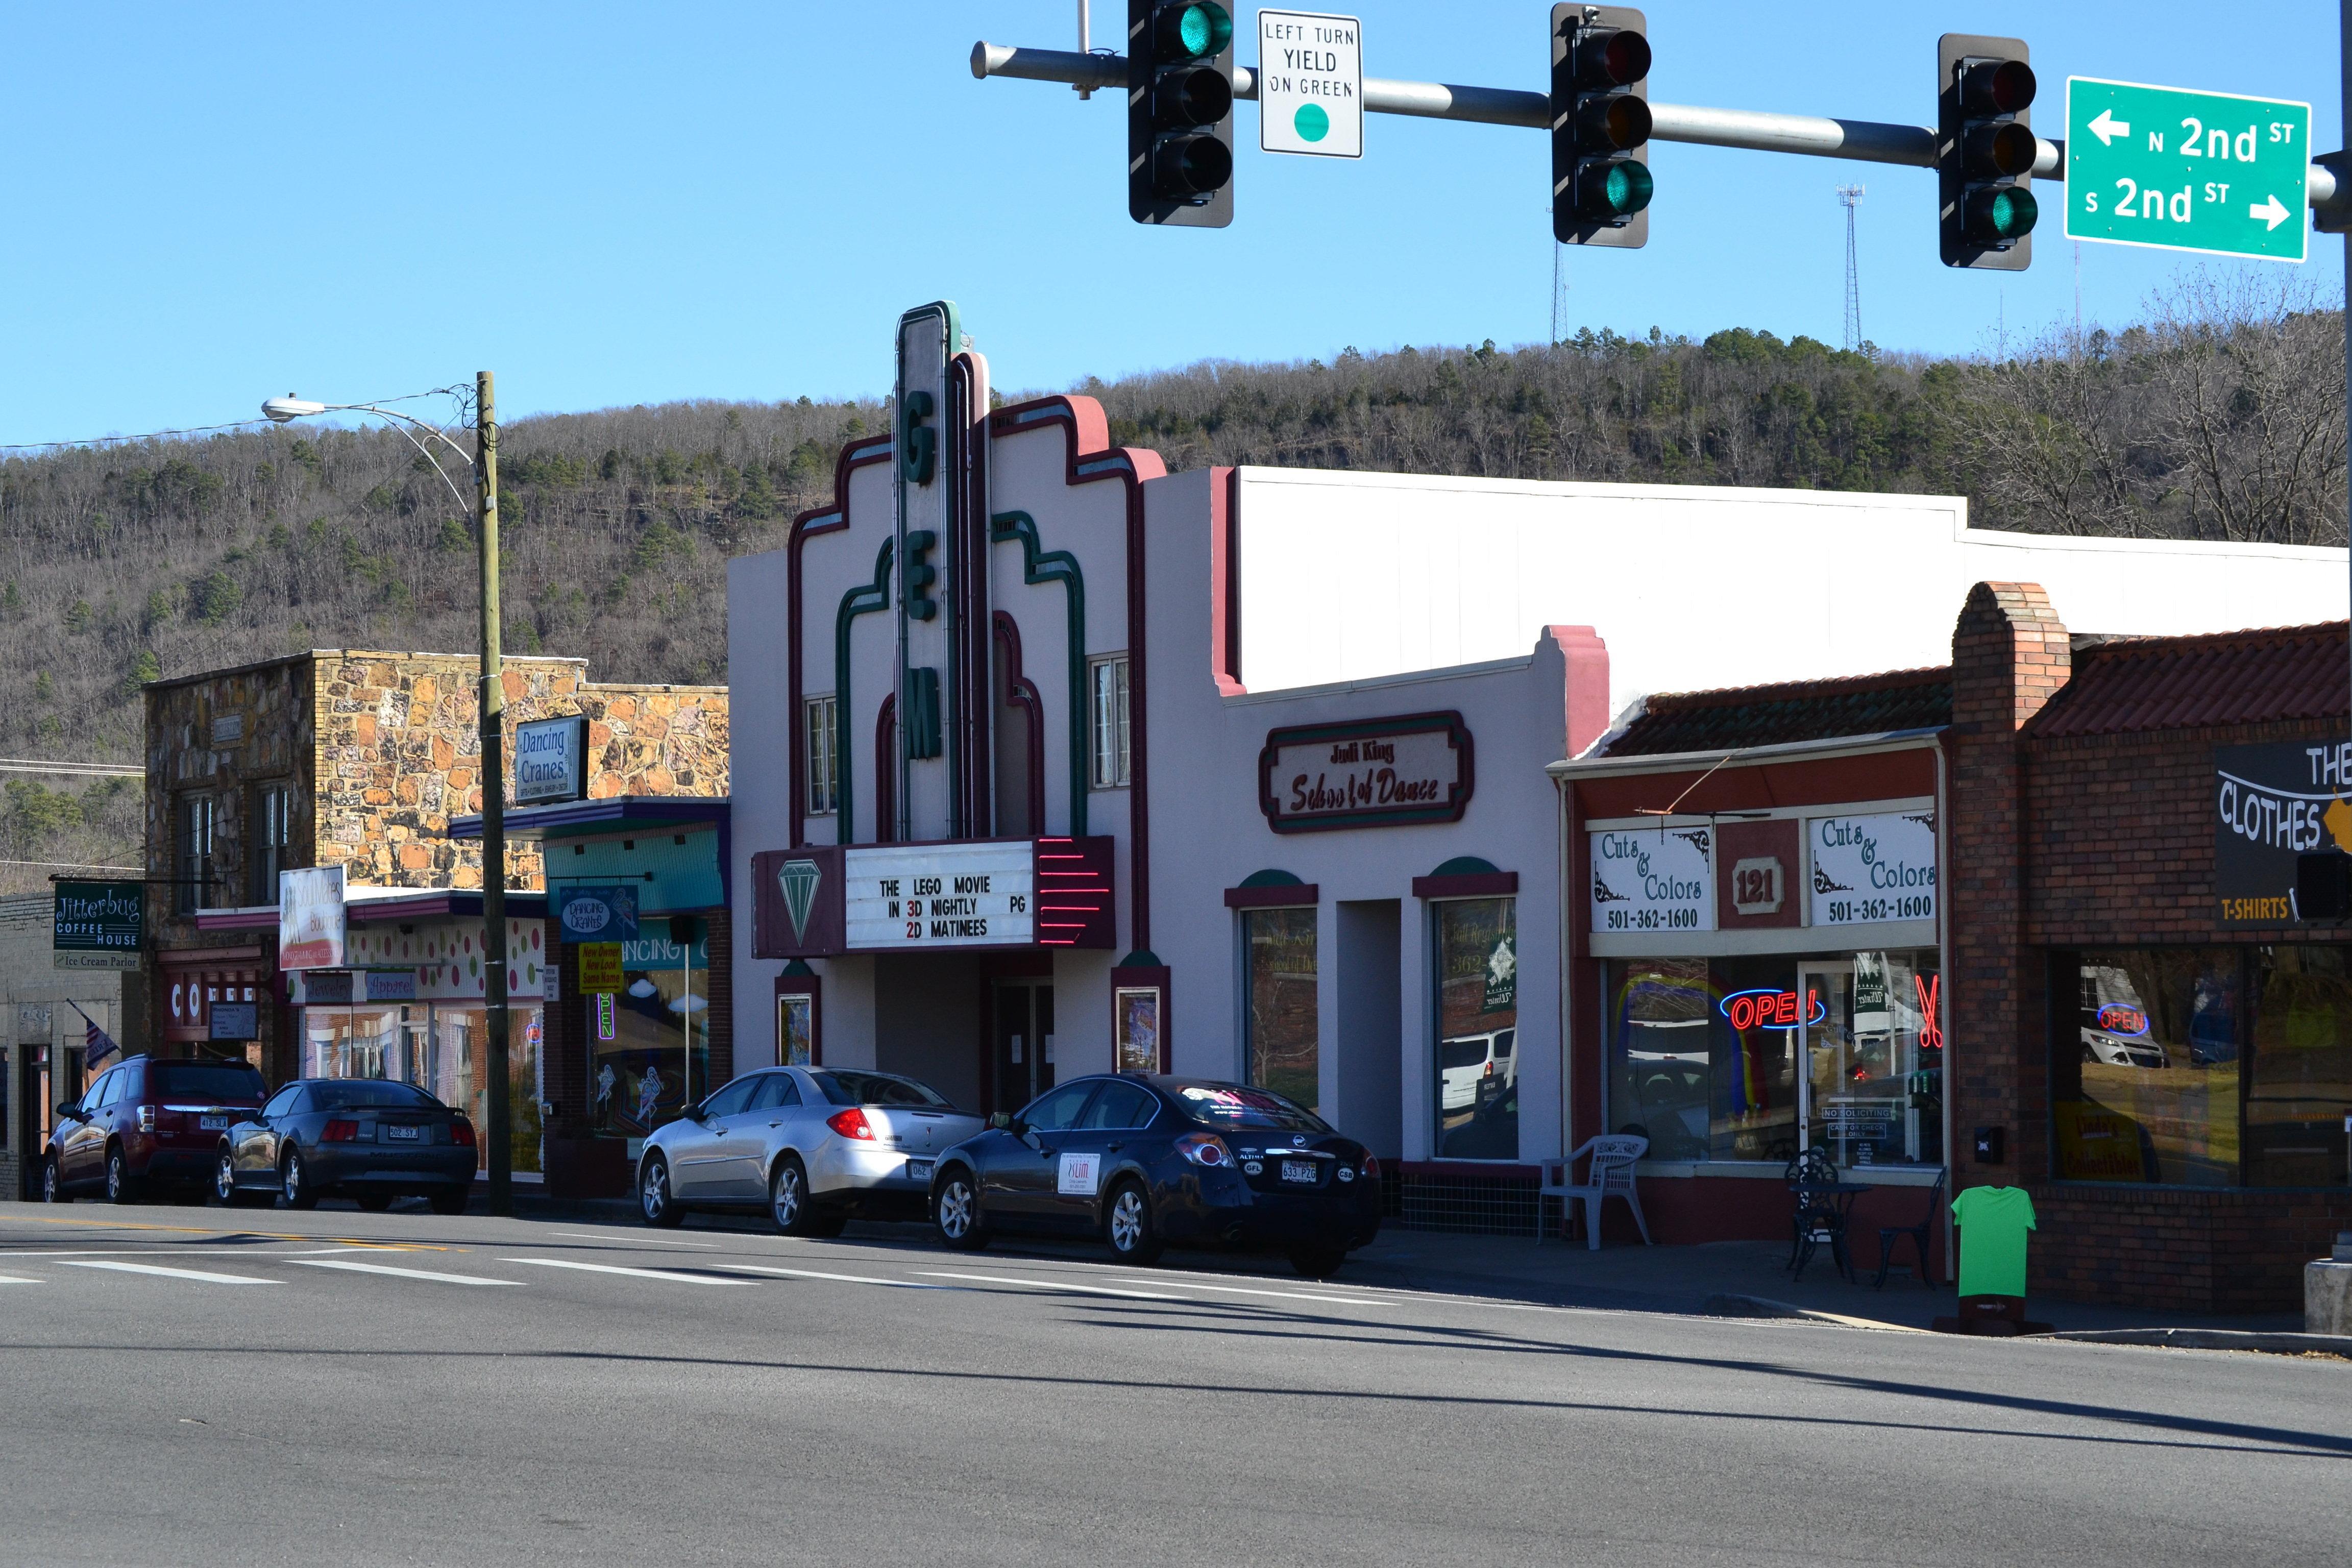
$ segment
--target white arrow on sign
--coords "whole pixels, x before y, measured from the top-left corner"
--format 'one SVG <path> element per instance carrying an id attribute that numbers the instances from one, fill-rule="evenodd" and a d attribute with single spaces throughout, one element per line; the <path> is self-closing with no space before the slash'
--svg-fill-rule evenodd
<path id="1" fill-rule="evenodd" d="M 2266 197 L 2265 203 L 2251 205 L 2249 208 L 2249 217 L 2267 220 L 2267 229 L 2274 230 L 2291 216 L 2290 210 L 2280 203 L 2273 194 Z"/>
<path id="2" fill-rule="evenodd" d="M 2099 138 L 2103 146 L 2111 145 L 2114 138 L 2119 136 L 2128 137 L 2131 128 L 2129 122 L 2115 121 L 2110 110 L 2103 109 L 2099 115 L 2087 124 L 2086 128 Z"/>

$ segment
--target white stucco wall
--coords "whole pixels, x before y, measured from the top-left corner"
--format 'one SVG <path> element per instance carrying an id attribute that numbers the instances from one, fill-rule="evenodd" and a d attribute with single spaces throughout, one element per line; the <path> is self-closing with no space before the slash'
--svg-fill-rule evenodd
<path id="1" fill-rule="evenodd" d="M 1592 625 L 1611 647 L 1613 710 L 1640 695 L 1946 664 L 1959 605 L 1977 581 L 2036 581 L 2074 631 L 2179 635 L 2344 618 L 2347 605 L 2347 552 L 2340 549 L 2016 535 L 1969 528 L 1962 498 L 1675 486 L 1580 484 L 1244 467 L 1238 479 L 1243 679 L 1254 691 L 1349 679 L 1517 655 L 1545 624 Z"/>

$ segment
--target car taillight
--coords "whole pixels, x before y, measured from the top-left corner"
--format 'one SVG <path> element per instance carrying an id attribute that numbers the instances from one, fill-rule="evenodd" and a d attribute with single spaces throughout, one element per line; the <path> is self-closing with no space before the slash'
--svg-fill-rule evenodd
<path id="1" fill-rule="evenodd" d="M 853 1107 L 835 1113 L 827 1119 L 826 1125 L 839 1136 L 852 1140 L 875 1141 L 877 1135 L 861 1109 Z"/>
<path id="2" fill-rule="evenodd" d="M 151 1133 L 155 1131 L 156 1107 L 151 1104 L 143 1104 L 137 1107 L 138 1130 L 144 1133 Z"/>
<path id="3" fill-rule="evenodd" d="M 1494 1073 L 1496 1064 L 1490 1058 L 1485 1065 L 1482 1076 L 1490 1079 Z"/>
<path id="4" fill-rule="evenodd" d="M 1368 1178 L 1378 1178 L 1380 1174 L 1380 1165 L 1377 1157 L 1368 1152 L 1364 1157 L 1361 1165 L 1362 1173 Z"/>
<path id="5" fill-rule="evenodd" d="M 337 1118 L 329 1120 L 325 1124 L 321 1135 L 321 1142 L 352 1142 L 357 1140 L 359 1125 L 355 1120 Z"/>
<path id="6" fill-rule="evenodd" d="M 1211 1133 L 1196 1132 L 1183 1135 L 1174 1141 L 1174 1150 L 1188 1162 L 1200 1166 L 1213 1168 L 1228 1166 L 1234 1163 L 1234 1156 L 1220 1137 Z"/>
<path id="7" fill-rule="evenodd" d="M 461 1115 L 453 1119 L 451 1127 L 452 1143 L 457 1146 L 472 1147 L 476 1145 L 475 1131 L 469 1120 Z"/>

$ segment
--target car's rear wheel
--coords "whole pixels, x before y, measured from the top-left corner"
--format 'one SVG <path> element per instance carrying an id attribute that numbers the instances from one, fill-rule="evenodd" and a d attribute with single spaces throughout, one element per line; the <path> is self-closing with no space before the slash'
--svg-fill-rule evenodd
<path id="1" fill-rule="evenodd" d="M 1139 1183 L 1129 1179 L 1114 1187 L 1105 1215 L 1105 1239 L 1115 1259 L 1130 1266 L 1150 1266 L 1157 1261 L 1164 1247 L 1159 1238 L 1148 1197 Z"/>
<path id="2" fill-rule="evenodd" d="M 362 1210 L 373 1213 L 379 1213 L 387 1211 L 394 1200 L 392 1194 L 368 1194 L 357 1196 L 354 1200 Z"/>
<path id="3" fill-rule="evenodd" d="M 639 1197 L 642 1219 L 646 1226 L 665 1228 L 677 1226 L 683 1218 L 683 1211 L 671 1190 L 666 1161 L 655 1154 L 643 1163 L 639 1180 Z"/>
<path id="4" fill-rule="evenodd" d="M 53 1156 L 43 1161 L 41 1182 L 41 1202 L 56 1205 L 64 1201 L 60 1175 L 57 1161 Z"/>
<path id="5" fill-rule="evenodd" d="M 1294 1251 L 1289 1258 L 1295 1271 L 1302 1277 L 1312 1279 L 1328 1279 L 1338 1273 L 1345 1261 L 1346 1254 L 1342 1248 L 1301 1248 Z"/>
<path id="6" fill-rule="evenodd" d="M 465 1212 L 469 1195 L 469 1185 L 461 1184 L 443 1191 L 436 1191 L 429 1195 L 428 1201 L 435 1214 L 447 1215 L 460 1215 Z"/>
<path id="7" fill-rule="evenodd" d="M 980 1251 L 989 1244 L 990 1237 L 978 1199 L 976 1183 L 969 1169 L 955 1165 L 941 1179 L 934 1196 L 933 1215 L 936 1232 L 947 1247 L 964 1251 Z"/>
<path id="8" fill-rule="evenodd" d="M 117 1144 L 107 1151 L 105 1169 L 105 1192 L 108 1202 L 117 1205 L 136 1203 L 140 1194 L 127 1167 L 127 1159 L 121 1148 Z"/>
<path id="9" fill-rule="evenodd" d="M 788 1153 L 777 1162 L 771 1177 L 770 1207 L 772 1219 L 781 1235 L 802 1237 L 812 1235 L 816 1215 L 812 1204 L 804 1169 L 797 1157 Z"/>
<path id="10" fill-rule="evenodd" d="M 289 1151 L 280 1167 L 280 1183 L 279 1202 L 287 1210 L 307 1210 L 315 1208 L 319 1197 L 309 1178 L 306 1167 L 298 1151 Z"/>

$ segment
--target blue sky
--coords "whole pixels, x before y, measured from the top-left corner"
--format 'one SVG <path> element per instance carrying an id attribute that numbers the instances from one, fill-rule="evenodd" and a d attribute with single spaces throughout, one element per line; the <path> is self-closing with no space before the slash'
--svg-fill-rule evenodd
<path id="1" fill-rule="evenodd" d="M 1075 0 L 881 4 L 126 6 L 16 6 L 0 32 L 0 152 L 13 222 L 0 253 L 0 444 L 237 419 L 274 392 L 341 400 L 414 391 L 496 369 L 506 415 L 672 400 L 873 394 L 887 385 L 891 321 L 906 306 L 953 297 L 1003 388 L 1043 388 L 1207 358 L 1326 359 L 1343 346 L 1540 342 L 1549 325 L 1549 156 L 1540 132 L 1371 116 L 1360 163 L 1260 154 L 1254 104 L 1239 109 L 1235 225 L 1226 231 L 1144 229 L 1125 217 L 1121 113 L 1111 97 L 969 75 L 974 39 L 1072 47 Z M 1649 247 L 1570 254 L 1570 321 L 1632 332 L 1748 326 L 1839 339 L 1843 226 L 1832 188 L 1859 179 L 1864 328 L 1884 347 L 1971 353 L 2073 314 L 2074 260 L 2053 219 L 2027 275 L 1948 271 L 1936 262 L 1933 180 L 1927 172 L 1661 143 Z M 2334 6 L 2288 0 L 2231 14 L 2173 0 L 2052 5 L 1986 0 L 1953 13 L 1885 2 L 1812 5 L 1814 67 L 1774 57 L 1780 7 L 1720 0 L 1661 0 L 1650 7 L 1657 100 L 1922 123 L 1931 118 L 1935 35 L 1948 26 L 2028 37 L 2042 87 L 2038 128 L 2061 134 L 2068 73 L 2309 100 L 2320 148 L 2341 146 Z M 1538 89 L 1548 59 L 1540 0 L 1361 3 L 1368 73 Z M 2117 322 L 2192 258 L 2084 244 L 2080 274 L 2085 318 Z M 2342 277 L 2340 241 L 2315 236 L 2308 268 L 2331 286 Z M 1097 42 L 1117 41 L 1124 4 L 1095 0 Z M 1249 61 L 1253 8 L 1237 7 Z"/>

